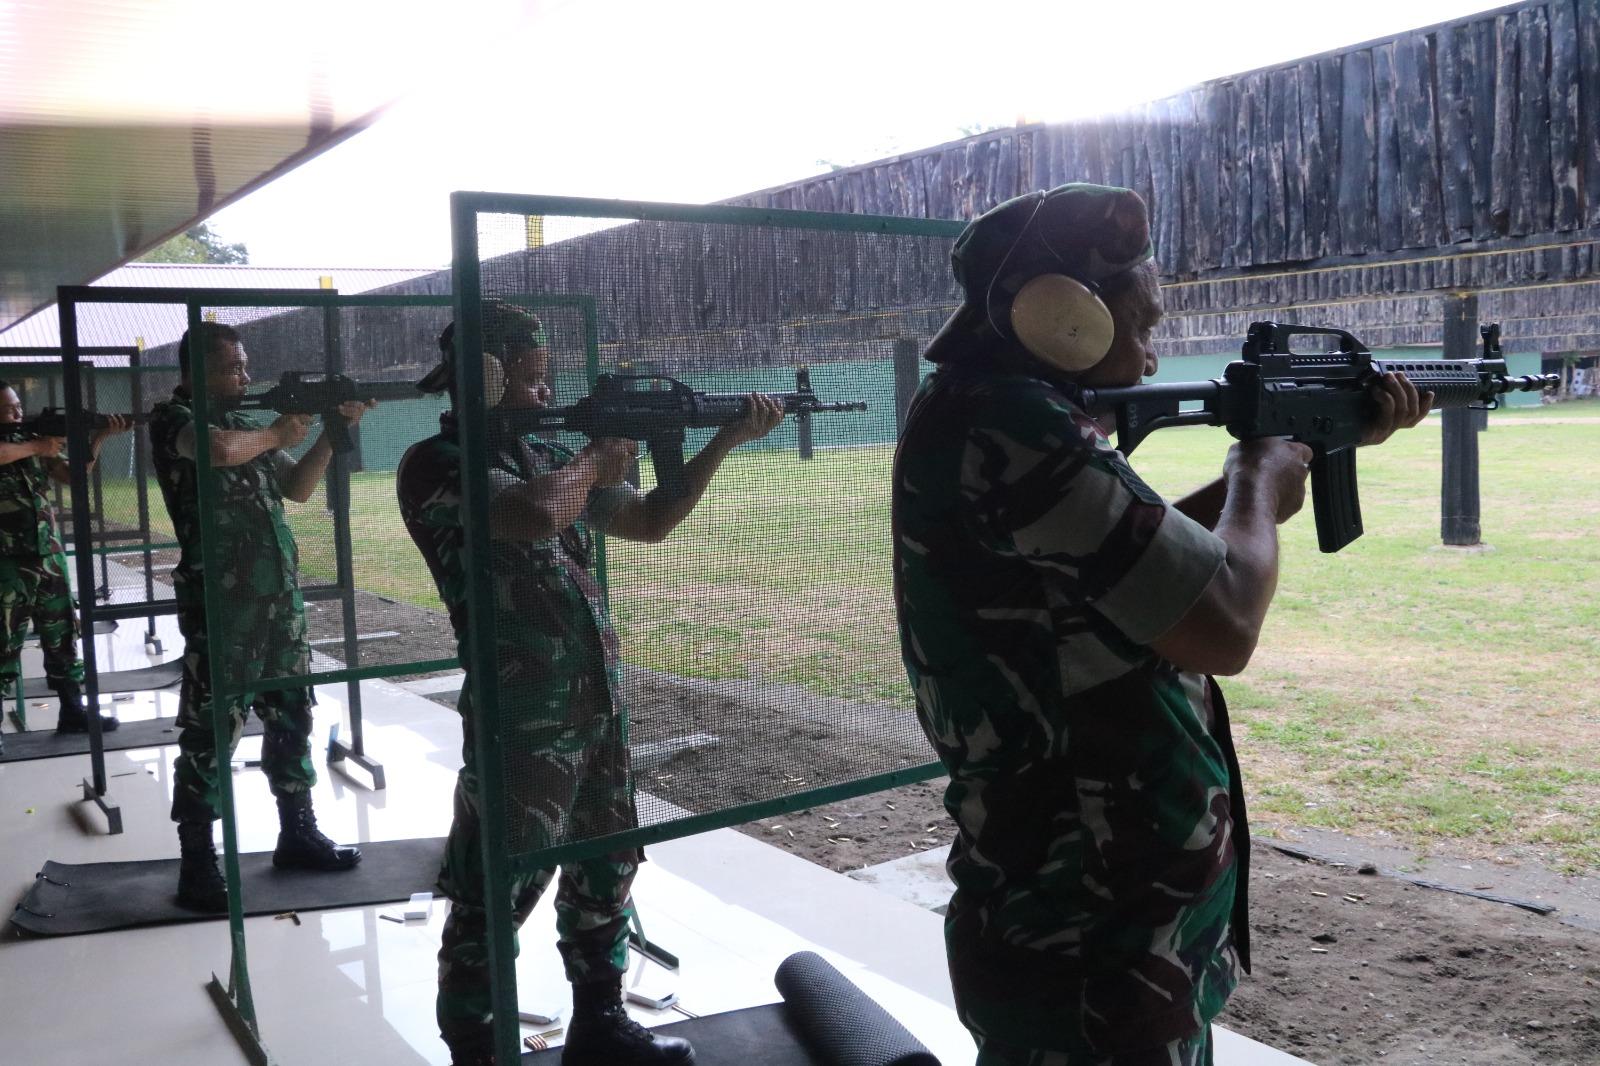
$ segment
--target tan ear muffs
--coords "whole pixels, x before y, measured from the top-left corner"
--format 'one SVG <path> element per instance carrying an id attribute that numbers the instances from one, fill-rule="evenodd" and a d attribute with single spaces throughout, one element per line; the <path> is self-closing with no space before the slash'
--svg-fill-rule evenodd
<path id="1" fill-rule="evenodd" d="M 1112 316 L 1103 301 L 1083 283 L 1063 274 L 1044 274 L 1030 279 L 1018 292 L 1011 307 L 1011 325 L 1018 340 L 1034 356 L 1064 372 L 1077 373 L 1095 366 L 1108 354 L 1115 332 Z"/>
<path id="2" fill-rule="evenodd" d="M 502 361 L 486 351 L 482 358 L 482 370 L 485 407 L 492 408 L 499 404 L 505 392 L 506 375 Z"/>

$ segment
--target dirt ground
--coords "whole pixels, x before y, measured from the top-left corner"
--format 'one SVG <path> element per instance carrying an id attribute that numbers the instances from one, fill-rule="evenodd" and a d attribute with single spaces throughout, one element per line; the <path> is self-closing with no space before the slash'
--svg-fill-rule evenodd
<path id="1" fill-rule="evenodd" d="M 1259 839 L 1253 850 L 1250 893 L 1254 964 L 1219 1021 L 1230 1029 L 1324 1066 L 1366 1066 L 1373 1063 L 1486 1066 L 1592 1066 L 1600 1062 L 1600 932 L 1503 904 L 1411 884 L 1400 877 L 1360 872 L 1361 862 L 1338 866 L 1292 858 Z M 740 830 L 836 871 L 846 872 L 922 850 L 946 850 L 952 835 L 939 799 L 941 782 L 927 782 L 743 826 Z M 1524 866 L 1517 871 L 1525 899 L 1541 884 L 1555 896 L 1568 878 Z"/>
<path id="2" fill-rule="evenodd" d="M 1362 854 L 1387 855 L 1380 842 L 1343 841 L 1345 865 L 1297 859 L 1274 850 L 1268 837 L 1297 835 L 1292 826 L 1258 826 L 1251 875 L 1251 917 L 1255 964 L 1219 1021 L 1230 1028 L 1323 1066 L 1368 1066 L 1375 1063 L 1481 1066 L 1595 1066 L 1600 1063 L 1600 897 L 1591 878 L 1585 929 L 1564 908 L 1547 915 L 1411 883 L 1387 861 L 1364 863 Z M 775 715 L 743 700 L 750 690 L 732 682 L 676 684 L 660 675 L 629 672 L 636 744 L 666 744 L 666 750 L 639 768 L 640 789 L 691 810 L 757 799 L 833 779 L 866 749 L 876 765 L 911 765 L 926 759 L 903 731 L 879 728 L 860 746 L 837 743 L 838 706 Z M 739 830 L 840 873 L 918 853 L 947 850 L 953 833 L 940 803 L 941 781 L 929 781 L 752 822 Z M 360 614 L 363 631 L 397 631 L 381 641 L 385 660 L 436 656 L 441 632 L 435 613 L 363 595 Z M 1512 873 L 1518 898 L 1575 899 L 1572 879 L 1502 856 L 1496 874 Z M 313 639 L 338 633 L 337 611 L 313 611 L 310 620 Z M 672 746 L 672 738 L 698 735 L 719 741 Z"/>

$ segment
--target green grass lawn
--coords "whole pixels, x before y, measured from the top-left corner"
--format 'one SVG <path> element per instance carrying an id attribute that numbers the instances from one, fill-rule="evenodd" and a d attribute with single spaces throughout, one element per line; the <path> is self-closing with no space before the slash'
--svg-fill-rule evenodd
<path id="1" fill-rule="evenodd" d="M 1493 853 L 1521 845 L 1566 868 L 1600 869 L 1600 543 L 1600 403 L 1573 403 L 1495 413 L 1481 437 L 1484 550 L 1443 549 L 1439 544 L 1439 419 L 1358 456 L 1365 536 L 1334 556 L 1319 554 L 1309 508 L 1284 528 L 1281 585 L 1257 655 L 1244 675 L 1226 682 L 1256 813 L 1264 820 L 1362 833 L 1388 832 L 1405 842 Z M 910 704 L 898 651 L 890 589 L 887 486 L 891 450 L 881 447 L 825 452 L 805 463 L 792 452 L 735 453 L 703 502 L 664 547 L 610 544 L 613 605 L 626 659 L 658 670 L 700 678 L 757 678 L 856 700 Z M 360 587 L 396 599 L 438 607 L 431 582 L 394 509 L 392 474 L 362 474 L 353 484 L 356 567 Z M 1229 441 L 1219 429 L 1184 429 L 1155 434 L 1139 448 L 1134 464 L 1159 491 L 1175 496 L 1217 475 Z M 308 579 L 332 574 L 331 521 L 316 503 L 292 509 Z"/>

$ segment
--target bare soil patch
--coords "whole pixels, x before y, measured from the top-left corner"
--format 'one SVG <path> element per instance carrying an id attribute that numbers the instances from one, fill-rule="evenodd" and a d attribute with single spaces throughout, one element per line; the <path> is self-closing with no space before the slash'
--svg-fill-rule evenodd
<path id="1" fill-rule="evenodd" d="M 1562 911 L 1544 917 L 1502 904 L 1416 886 L 1396 877 L 1360 873 L 1354 858 L 1347 867 L 1297 860 L 1272 850 L 1265 840 L 1274 827 L 1260 825 L 1252 862 L 1251 903 L 1255 964 L 1219 1021 L 1234 1030 L 1324 1066 L 1369 1066 L 1377 1062 L 1417 1066 L 1594 1066 L 1600 1062 L 1600 931 L 1570 925 Z M 640 787 L 684 808 L 713 809 L 785 793 L 850 774 L 852 768 L 918 765 L 928 756 L 915 735 L 881 722 L 854 739 L 843 731 L 845 705 L 820 699 L 763 707 L 735 682 L 678 682 L 666 675 L 632 672 L 629 680 L 636 743 L 646 743 L 701 733 L 719 737 L 716 747 L 685 746 L 640 776 Z M 936 779 L 740 825 L 739 830 L 839 873 L 923 851 L 947 849 L 953 832 L 941 804 L 943 781 Z M 440 645 L 440 613 L 361 594 L 362 629 L 398 632 L 383 640 L 385 660 L 433 659 Z M 1499 866 L 1517 873 L 1516 895 L 1557 897 L 1573 881 L 1497 849 Z M 339 635 L 337 611 L 308 612 L 312 638 Z"/>

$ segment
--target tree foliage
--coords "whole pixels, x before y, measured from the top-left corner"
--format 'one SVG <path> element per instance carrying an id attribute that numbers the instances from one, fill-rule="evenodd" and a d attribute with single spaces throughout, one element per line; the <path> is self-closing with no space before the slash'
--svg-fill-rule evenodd
<path id="1" fill-rule="evenodd" d="M 242 243 L 227 244 L 203 222 L 185 232 L 172 238 L 139 258 L 138 262 L 196 264 L 247 264 L 249 260 L 247 246 Z"/>

